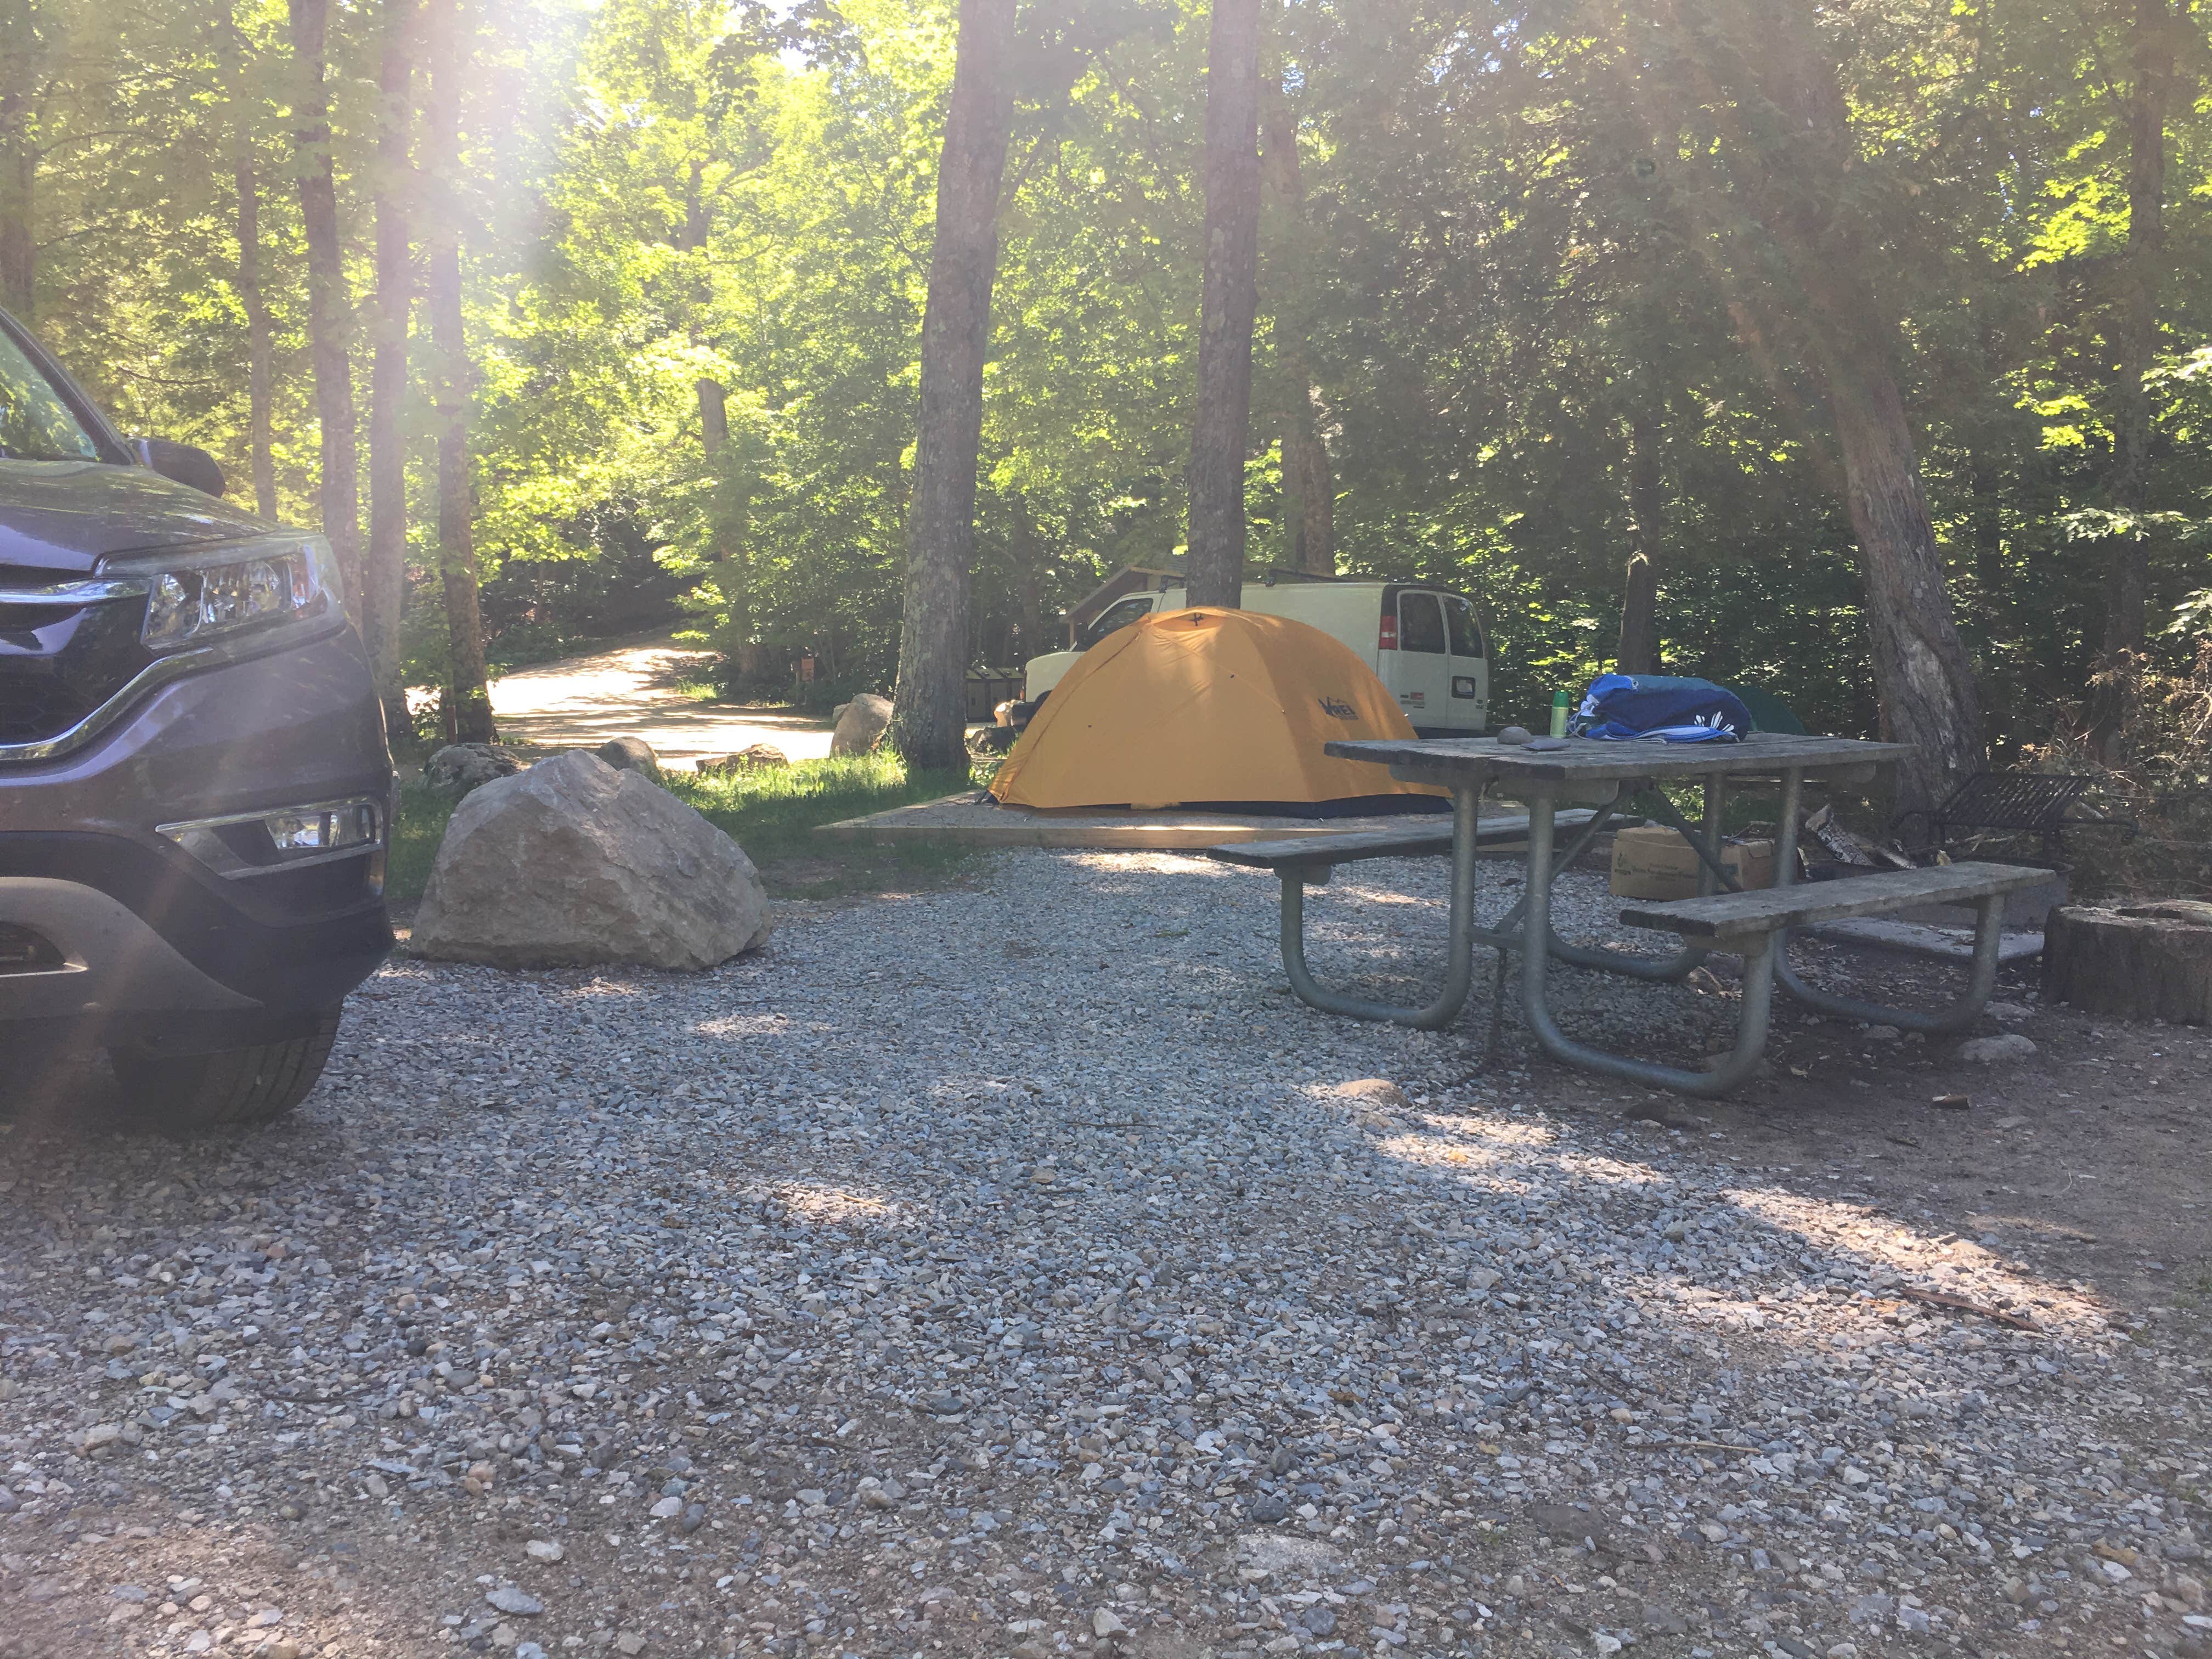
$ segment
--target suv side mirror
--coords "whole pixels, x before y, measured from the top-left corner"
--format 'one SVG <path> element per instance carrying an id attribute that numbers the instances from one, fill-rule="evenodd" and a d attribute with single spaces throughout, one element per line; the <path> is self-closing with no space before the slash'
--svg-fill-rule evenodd
<path id="1" fill-rule="evenodd" d="M 225 494 L 228 483 L 218 463 L 209 453 L 198 447 L 164 439 L 142 436 L 131 441 L 131 448 L 140 464 L 165 477 L 218 498 Z"/>

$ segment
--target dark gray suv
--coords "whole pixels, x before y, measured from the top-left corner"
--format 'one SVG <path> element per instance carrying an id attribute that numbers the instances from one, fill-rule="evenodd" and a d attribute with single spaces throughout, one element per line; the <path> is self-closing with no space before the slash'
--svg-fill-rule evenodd
<path id="1" fill-rule="evenodd" d="M 204 452 L 154 440 L 125 441 L 27 331 L 0 314 L 0 1097 L 35 1087 L 29 1054 L 93 1044 L 107 1050 L 127 1105 L 153 1121 L 181 1126 L 268 1120 L 295 1105 L 321 1073 L 347 994 L 377 968 L 393 942 L 381 894 L 393 779 L 381 712 L 326 543 L 223 504 L 222 472 Z"/>

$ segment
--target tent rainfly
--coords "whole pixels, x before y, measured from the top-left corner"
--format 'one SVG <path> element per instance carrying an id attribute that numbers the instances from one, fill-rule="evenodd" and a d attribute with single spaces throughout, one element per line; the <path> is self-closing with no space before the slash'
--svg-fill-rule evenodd
<path id="1" fill-rule="evenodd" d="M 1109 635 L 1089 650 L 1044 702 L 997 775 L 991 792 L 1000 803 L 1039 808 L 1211 806 L 1294 811 L 1313 816 L 1443 810 L 1443 791 L 1392 781 L 1382 767 L 1326 756 L 1323 745 L 1333 739 L 1412 738 L 1413 729 L 1379 678 L 1350 648 L 1323 631 L 1288 618 L 1205 607 L 1153 614 Z"/>

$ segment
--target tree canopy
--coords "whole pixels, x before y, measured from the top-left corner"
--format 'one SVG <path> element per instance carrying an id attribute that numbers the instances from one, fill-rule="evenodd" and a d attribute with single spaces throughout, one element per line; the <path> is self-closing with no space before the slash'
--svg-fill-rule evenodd
<path id="1" fill-rule="evenodd" d="M 1663 664 L 1775 691 L 1815 727 L 1872 733 L 1884 720 L 1870 666 L 1887 636 L 1870 606 L 1848 414 L 1869 364 L 1893 381 L 1971 692 L 2000 751 L 2081 719 L 2133 558 L 2151 654 L 2182 661 L 2212 616 L 2212 17 L 2194 0 L 1856 0 L 1804 9 L 1767 0 L 1278 1 L 1264 12 L 1260 305 L 1245 477 L 1250 566 L 1298 563 L 1319 510 L 1340 570 L 1457 585 L 1489 612 L 1504 715 L 1611 665 L 1631 544 L 1650 551 Z M 887 690 L 896 658 L 934 196 L 958 19 L 952 0 L 467 0 L 453 212 L 459 225 L 475 550 L 495 660 L 686 610 L 741 678 L 781 687 L 810 654 L 825 686 Z M 310 525 L 325 511 L 301 197 L 301 77 L 283 0 L 189 0 L 118 9 L 85 0 L 15 0 L 0 52 L 0 285 L 125 426 L 205 446 L 244 489 L 255 477 L 251 309 L 269 316 L 269 472 L 278 511 Z M 1055 613 L 1120 564 L 1180 554 L 1197 385 L 1208 8 L 1156 0 L 1023 56 L 1000 203 L 969 634 L 975 659 L 1004 663 L 1050 647 Z M 391 0 L 333 0 L 324 85 L 357 407 L 368 410 L 378 190 L 427 188 L 420 131 L 380 157 L 380 59 Z M 436 350 L 418 307 L 399 422 L 410 502 L 403 643 L 410 680 L 440 684 L 447 646 L 437 584 Z M 243 280 L 239 155 L 252 164 L 258 269 Z"/>

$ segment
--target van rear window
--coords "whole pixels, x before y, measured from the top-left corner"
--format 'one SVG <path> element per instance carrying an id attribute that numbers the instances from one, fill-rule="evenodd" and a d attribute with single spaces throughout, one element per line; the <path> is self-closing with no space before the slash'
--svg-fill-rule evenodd
<path id="1" fill-rule="evenodd" d="M 1445 631 L 1437 609 L 1437 595 L 1424 592 L 1406 592 L 1400 595 L 1400 649 L 1404 652 L 1443 654 L 1446 648 Z"/>
<path id="2" fill-rule="evenodd" d="M 1455 657 L 1480 658 L 1486 655 L 1479 628 L 1475 621 L 1470 603 L 1464 598 L 1455 595 L 1447 595 L 1443 598 L 1443 608 L 1449 635 L 1451 653 Z"/>

